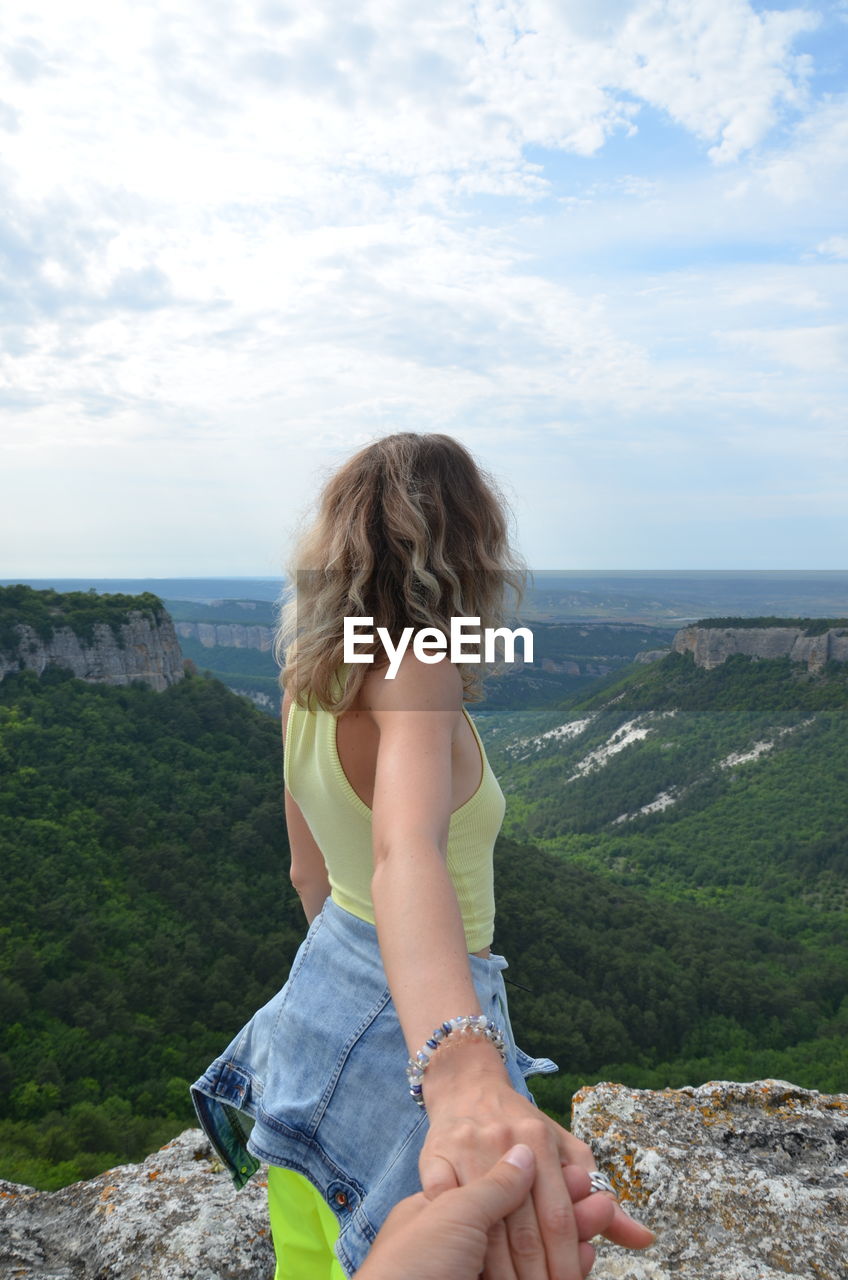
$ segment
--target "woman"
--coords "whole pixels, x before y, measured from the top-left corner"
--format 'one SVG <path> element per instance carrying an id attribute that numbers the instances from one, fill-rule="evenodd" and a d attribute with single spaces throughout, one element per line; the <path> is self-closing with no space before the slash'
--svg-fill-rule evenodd
<path id="1" fill-rule="evenodd" d="M 548 1059 L 532 1060 L 514 1045 L 501 973 L 507 962 L 489 951 L 493 933 L 492 849 L 504 815 L 504 798 L 463 700 L 479 698 L 480 667 L 425 661 L 407 650 L 392 680 L 379 642 L 372 644 L 373 663 L 343 662 L 343 618 L 370 618 L 397 643 L 405 628 L 436 627 L 447 636 L 452 616 L 480 618 L 481 630 L 502 622 L 507 586 L 521 595 L 524 573 L 509 547 L 504 500 L 467 451 L 449 436 L 406 433 L 387 436 L 360 450 L 330 478 L 322 491 L 317 518 L 294 549 L 296 594 L 283 612 L 277 652 L 285 658 L 283 707 L 285 810 L 292 855 L 291 876 L 310 925 L 285 987 L 259 1012 L 191 1090 L 200 1119 L 239 1187 L 265 1160 L 269 1165 L 269 1204 L 280 1280 L 316 1280 L 355 1273 L 393 1204 L 421 1189 L 428 1199 L 478 1178 L 518 1142 L 532 1148 L 536 1171 L 532 1191 L 489 1238 L 485 1275 L 580 1280 L 578 1231 L 562 1165 L 595 1166 L 589 1149 L 536 1109 L 523 1077 L 557 1069 Z M 248 1139 L 244 1116 L 256 1121 Z"/>

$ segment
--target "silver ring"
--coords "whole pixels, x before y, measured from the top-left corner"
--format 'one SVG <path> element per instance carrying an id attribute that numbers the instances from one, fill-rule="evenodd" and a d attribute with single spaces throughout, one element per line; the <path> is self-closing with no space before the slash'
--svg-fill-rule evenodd
<path id="1" fill-rule="evenodd" d="M 596 1192 L 608 1192 L 618 1199 L 616 1191 L 607 1175 L 599 1171 L 589 1171 L 590 1187 L 590 1194 Z"/>

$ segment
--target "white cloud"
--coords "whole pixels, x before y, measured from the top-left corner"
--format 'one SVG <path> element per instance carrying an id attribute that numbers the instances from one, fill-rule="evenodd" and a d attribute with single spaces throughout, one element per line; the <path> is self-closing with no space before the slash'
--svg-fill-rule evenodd
<path id="1" fill-rule="evenodd" d="M 51 190 L 76 191 L 94 179 L 142 192 L 150 199 L 197 206 L 209 201 L 314 198 L 315 168 L 325 181 L 339 168 L 347 179 L 366 172 L 410 178 L 445 173 L 468 190 L 537 192 L 540 180 L 522 158 L 522 147 L 532 143 L 591 156 L 612 132 L 638 124 L 639 100 L 648 102 L 709 143 L 717 159 L 734 158 L 763 138 L 783 105 L 802 102 L 808 61 L 790 52 L 793 40 L 817 20 L 805 9 L 756 13 L 746 0 L 644 0 L 640 4 L 598 6 L 607 16 L 601 27 L 586 21 L 587 4 L 563 6 L 548 0 L 482 0 L 466 7 L 440 0 L 422 6 L 405 0 L 372 0 L 351 11 L 327 0 L 289 16 L 267 7 L 257 15 L 248 5 L 210 6 L 191 0 L 168 6 L 82 0 L 71 8 L 57 5 L 49 12 L 13 7 L 5 49 L 21 126 L 8 149 L 23 197 L 42 198 Z"/>
<path id="2" fill-rule="evenodd" d="M 592 460 L 636 459 L 681 469 L 736 417 L 776 439 L 789 416 L 805 413 L 808 455 L 831 448 L 838 407 L 845 293 L 838 258 L 844 256 L 844 102 L 807 103 L 810 62 L 794 50 L 817 19 L 808 9 L 756 9 L 745 0 L 469 0 L 365 0 L 353 10 L 334 0 L 309 5 L 79 0 L 72 5 L 12 1 L 4 14 L 0 129 L 5 129 L 0 178 L 7 194 L 0 398 L 4 461 L 31 465 L 48 447 L 71 472 L 108 458 L 116 488 L 169 466 L 208 480 L 217 501 L 239 455 L 248 476 L 276 449 L 332 456 L 382 430 L 443 428 L 496 449 L 528 448 L 539 464 L 563 442 Z M 640 150 L 649 125 L 670 149 L 670 160 L 643 173 Z M 724 261 L 752 243 L 773 248 L 778 262 Z M 612 137 L 625 161 L 609 168 L 605 147 Z M 590 502 L 621 502 L 612 488 Z M 687 172 L 675 171 L 682 139 Z"/>
<path id="3" fill-rule="evenodd" d="M 756 12 L 746 0 L 653 0 L 635 8 L 625 24 L 622 44 L 632 57 L 632 68 L 621 84 L 643 99 L 667 111 L 671 117 L 700 138 L 715 142 L 708 154 L 720 163 L 732 160 L 761 141 L 778 118 L 780 106 L 803 107 L 806 83 L 812 69 L 809 56 L 790 53 L 792 43 L 801 33 L 815 29 L 820 17 L 804 8 Z"/>
<path id="4" fill-rule="evenodd" d="M 818 253 L 843 260 L 848 260 L 848 235 L 834 235 L 819 243 L 816 248 Z"/>
<path id="5" fill-rule="evenodd" d="M 836 189 L 844 202 L 848 164 L 848 93 L 836 97 L 829 97 L 814 107 L 795 127 L 788 145 L 774 151 L 755 167 L 752 180 L 770 196 L 787 205 L 815 199 L 825 199 Z"/>
<path id="6" fill-rule="evenodd" d="M 767 361 L 790 366 L 809 373 L 826 372 L 843 373 L 848 362 L 848 325 L 840 324 L 773 329 L 743 329 L 728 331 L 719 336 L 724 341 L 746 348 Z"/>

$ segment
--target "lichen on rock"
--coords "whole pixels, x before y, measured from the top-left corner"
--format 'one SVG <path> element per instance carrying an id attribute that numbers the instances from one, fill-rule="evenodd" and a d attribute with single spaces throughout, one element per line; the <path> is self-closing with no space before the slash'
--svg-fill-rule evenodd
<path id="1" fill-rule="evenodd" d="M 580 1090 L 573 1102 L 573 1131 L 591 1145 L 600 1168 L 608 1174 L 626 1208 L 658 1234 L 656 1243 L 643 1253 L 628 1253 L 602 1241 L 593 1273 L 595 1280 L 655 1280 L 672 1276 L 680 1280 L 786 1280 L 786 1276 L 823 1280 L 844 1280 L 848 1275 L 848 1095 L 826 1095 L 775 1079 L 748 1083 L 712 1082 L 699 1087 L 649 1092 L 606 1082 Z"/>

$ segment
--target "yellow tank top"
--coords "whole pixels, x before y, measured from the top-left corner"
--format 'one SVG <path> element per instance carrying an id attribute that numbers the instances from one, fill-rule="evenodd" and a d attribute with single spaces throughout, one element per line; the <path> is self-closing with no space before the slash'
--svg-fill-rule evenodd
<path id="1" fill-rule="evenodd" d="M 371 810 L 355 792 L 343 770 L 336 746 L 336 716 L 319 706 L 314 713 L 293 701 L 289 706 L 284 752 L 284 780 L 324 856 L 333 900 L 344 909 L 374 925 L 375 921 L 370 885 L 373 870 Z M 451 814 L 447 850 L 447 865 L 458 899 L 469 952 L 479 951 L 492 943 L 494 923 L 493 848 L 505 814 L 505 798 L 491 767 L 474 721 L 463 706 L 479 747 L 483 769 L 480 785 L 470 799 Z M 335 676 L 343 688 L 344 663 Z"/>

